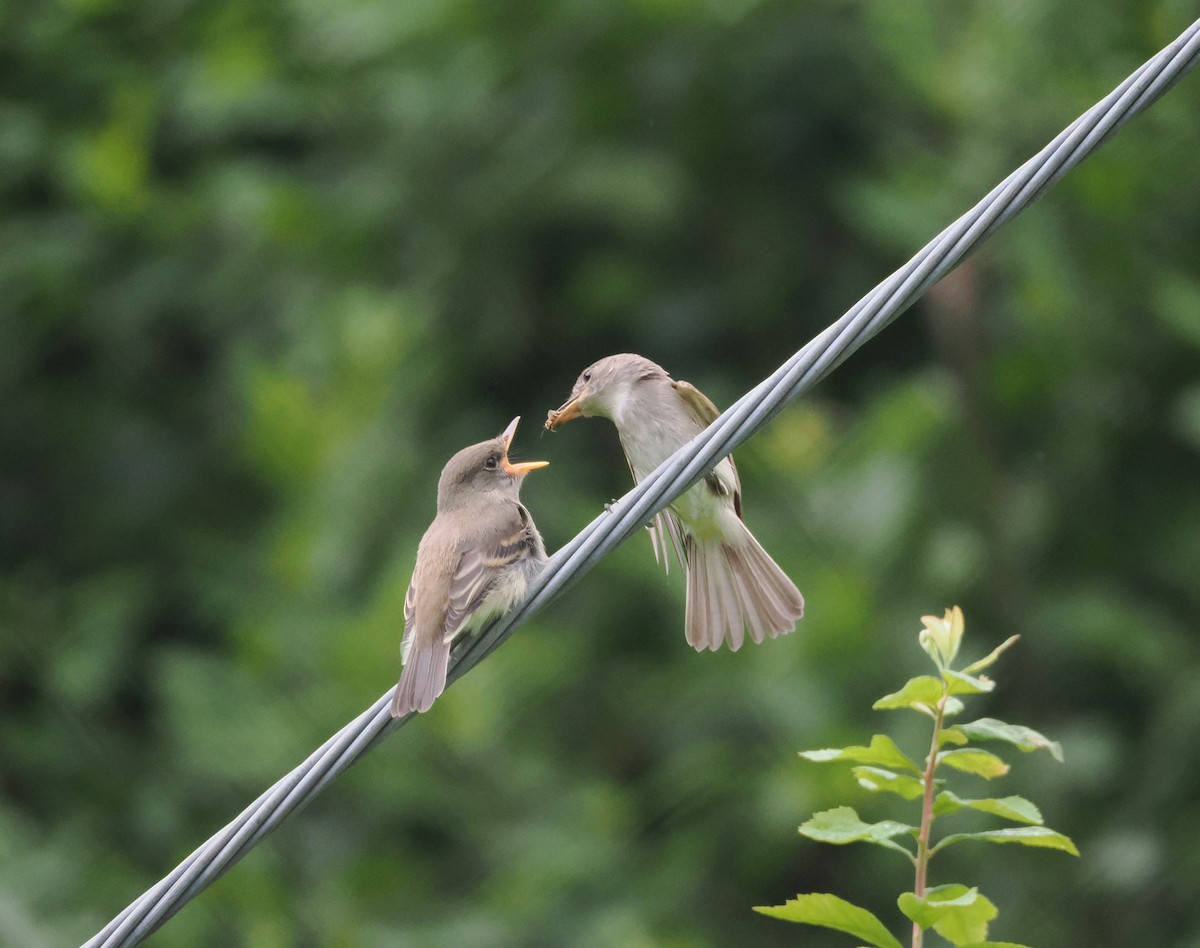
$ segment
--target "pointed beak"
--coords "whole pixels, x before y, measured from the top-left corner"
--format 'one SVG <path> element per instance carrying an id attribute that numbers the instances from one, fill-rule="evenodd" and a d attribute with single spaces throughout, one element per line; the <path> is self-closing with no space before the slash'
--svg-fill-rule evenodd
<path id="1" fill-rule="evenodd" d="M 579 397 L 573 397 L 559 408 L 548 413 L 545 425 L 546 430 L 553 431 L 560 425 L 582 416 Z"/>
<path id="2" fill-rule="evenodd" d="M 499 437 L 504 446 L 505 454 L 501 463 L 505 472 L 514 477 L 521 477 L 533 470 L 547 466 L 551 463 L 547 461 L 533 461 L 513 463 L 508 460 L 507 453 L 520 420 L 520 415 L 512 420 Z"/>
<path id="3" fill-rule="evenodd" d="M 506 451 L 510 445 L 520 420 L 520 416 L 517 416 L 509 423 L 499 436 L 499 438 L 503 443 Z"/>
<path id="4" fill-rule="evenodd" d="M 502 463 L 505 471 L 512 477 L 523 476 L 530 471 L 548 466 L 550 462 L 545 460 L 514 463 L 509 462 L 506 457 Z"/>

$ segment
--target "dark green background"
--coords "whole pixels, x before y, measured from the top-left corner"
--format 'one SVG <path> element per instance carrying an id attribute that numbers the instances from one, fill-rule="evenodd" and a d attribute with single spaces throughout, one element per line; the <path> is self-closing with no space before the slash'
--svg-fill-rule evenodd
<path id="1" fill-rule="evenodd" d="M 445 458 L 524 414 L 517 454 L 554 462 L 528 480 L 524 497 L 554 549 L 630 485 L 612 428 L 594 420 L 540 437 L 538 424 L 588 362 L 616 350 L 643 352 L 727 406 L 1182 28 L 1195 13 L 1187 2 L 787 2 L 658 0 L 159 0 L 7 0 L 0 8 L 0 944 L 32 948 L 80 942 L 395 681 L 404 590 Z M 901 801 L 864 795 L 845 771 L 800 762 L 797 749 L 859 742 L 888 727 L 912 754 L 924 753 L 919 720 L 871 712 L 871 701 L 925 668 L 914 638 L 921 614 L 963 605 L 972 657 L 1018 631 L 1023 640 L 994 670 L 1000 688 L 974 710 L 1031 725 L 1065 742 L 1067 764 L 1023 754 L 994 792 L 1028 795 L 1084 855 L 960 846 L 934 866 L 932 881 L 977 884 L 1002 907 L 992 937 L 1049 948 L 1200 946 L 1200 677 L 1197 659 L 1200 523 L 1200 77 L 1191 77 L 1003 232 L 976 259 L 739 452 L 748 523 L 806 593 L 809 613 L 796 635 L 736 654 L 694 654 L 682 640 L 682 582 L 661 575 L 643 538 L 628 542 L 415 722 L 399 732 L 168 924 L 151 942 L 162 946 L 850 946 L 852 939 L 762 918 L 749 907 L 828 890 L 871 907 L 903 934 L 895 897 L 912 879 L 893 853 L 812 844 L 794 830 L 812 811 L 851 801 L 870 819 L 908 817 Z"/>

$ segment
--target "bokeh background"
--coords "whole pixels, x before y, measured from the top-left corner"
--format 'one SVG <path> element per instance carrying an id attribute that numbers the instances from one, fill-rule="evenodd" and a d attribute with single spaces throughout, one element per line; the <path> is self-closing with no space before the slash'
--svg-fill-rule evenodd
<path id="1" fill-rule="evenodd" d="M 79 943 L 396 680 L 404 591 L 445 458 L 524 414 L 517 453 L 553 461 L 527 481 L 525 498 L 553 549 L 630 486 L 613 428 L 595 420 L 542 436 L 538 424 L 588 362 L 618 350 L 643 352 L 727 406 L 1182 28 L 1195 13 L 1187 2 L 964 2 L 713 0 L 284 0 L 268 5 L 229 0 L 5 0 L 0 26 L 0 944 L 33 948 Z M 736 654 L 694 654 L 682 640 L 682 581 L 655 568 L 648 541 L 631 540 L 169 923 L 151 942 L 163 946 L 837 946 L 850 939 L 753 914 L 800 891 L 836 891 L 905 930 L 893 901 L 911 875 L 892 853 L 811 844 L 794 829 L 815 810 L 850 801 L 869 819 L 904 818 L 903 803 L 858 792 L 847 772 L 800 762 L 796 750 L 861 741 L 888 727 L 914 755 L 924 752 L 919 721 L 871 712 L 870 703 L 925 667 L 915 640 L 920 615 L 962 604 L 974 656 L 1018 631 L 1023 641 L 994 669 L 1000 688 L 975 711 L 1035 726 L 1066 744 L 1066 765 L 1024 754 L 996 791 L 1030 796 L 1084 854 L 957 846 L 932 879 L 978 884 L 1002 907 L 992 937 L 1046 947 L 1199 946 L 1200 632 L 1200 77 L 1192 76 L 1002 233 L 976 258 L 738 453 L 749 524 L 807 594 L 809 613 L 796 635 Z"/>

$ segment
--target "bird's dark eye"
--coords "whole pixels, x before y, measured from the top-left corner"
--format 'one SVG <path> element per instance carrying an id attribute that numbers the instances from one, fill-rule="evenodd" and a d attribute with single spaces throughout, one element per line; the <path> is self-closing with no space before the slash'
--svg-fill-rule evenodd
<path id="1" fill-rule="evenodd" d="M 591 381 L 592 376 L 592 372 L 590 369 L 583 372 L 582 377 L 585 382 Z"/>
<path id="2" fill-rule="evenodd" d="M 492 470 L 496 468 L 498 464 L 498 458 L 494 455 L 489 455 L 485 461 L 485 467 L 490 470 Z"/>

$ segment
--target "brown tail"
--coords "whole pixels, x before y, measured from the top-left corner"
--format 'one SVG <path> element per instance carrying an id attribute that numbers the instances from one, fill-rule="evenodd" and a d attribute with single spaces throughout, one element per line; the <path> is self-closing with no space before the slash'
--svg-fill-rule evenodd
<path id="1" fill-rule="evenodd" d="M 450 651 L 450 643 L 444 641 L 440 639 L 427 648 L 414 648 L 407 657 L 393 698 L 391 713 L 394 718 L 414 711 L 426 712 L 445 688 Z"/>
<path id="2" fill-rule="evenodd" d="M 732 543 L 719 540 L 701 541 L 687 537 L 687 597 L 685 627 L 687 641 L 698 650 L 717 650 L 726 641 L 732 651 L 739 650 L 744 640 L 746 628 L 755 643 L 793 631 L 797 620 L 803 616 L 804 600 L 800 591 L 745 527 L 739 523 L 745 534 Z"/>

